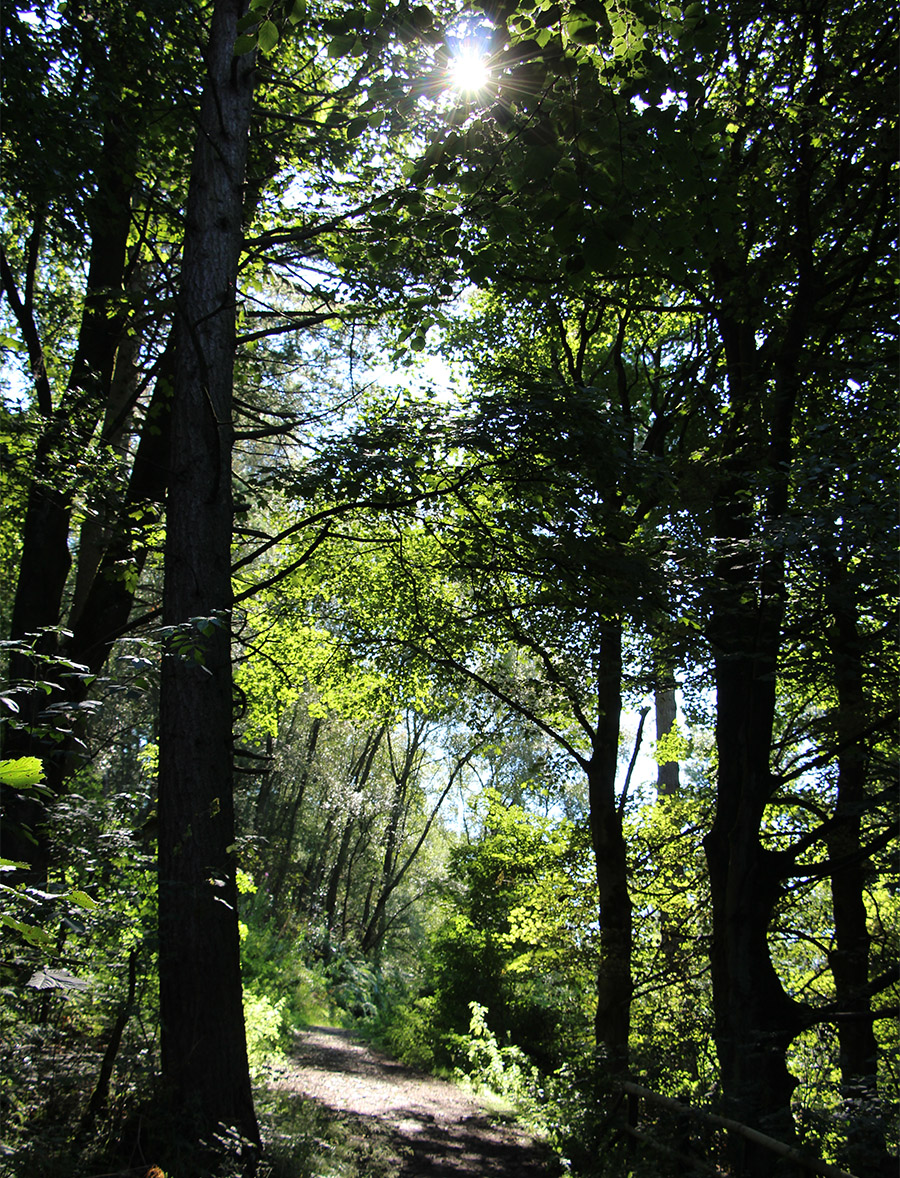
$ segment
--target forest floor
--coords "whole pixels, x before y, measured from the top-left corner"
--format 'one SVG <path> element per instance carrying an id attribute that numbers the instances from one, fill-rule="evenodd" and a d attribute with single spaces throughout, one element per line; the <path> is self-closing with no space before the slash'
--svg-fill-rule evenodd
<path id="1" fill-rule="evenodd" d="M 272 1087 L 279 1097 L 308 1098 L 340 1124 L 342 1156 L 353 1155 L 351 1172 L 381 1178 L 548 1178 L 555 1173 L 550 1154 L 518 1126 L 512 1116 L 463 1091 L 452 1084 L 406 1067 L 363 1043 L 346 1030 L 314 1027 L 299 1033 L 287 1064 L 273 1078 Z"/>

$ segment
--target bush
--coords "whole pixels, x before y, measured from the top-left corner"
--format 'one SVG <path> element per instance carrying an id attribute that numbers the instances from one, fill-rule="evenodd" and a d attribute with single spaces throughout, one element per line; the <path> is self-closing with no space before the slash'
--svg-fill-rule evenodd
<path id="1" fill-rule="evenodd" d="M 281 1050 L 286 1029 L 283 1016 L 284 998 L 275 1003 L 271 1002 L 268 997 L 254 993 L 244 987 L 243 1002 L 248 1059 L 252 1076 L 257 1079 L 263 1074 L 267 1066 L 284 1058 Z"/>
<path id="2" fill-rule="evenodd" d="M 394 1055 L 407 1065 L 430 1071 L 446 1060 L 439 1049 L 442 1038 L 436 1026 L 437 999 L 433 996 L 423 996 L 411 1001 L 389 1006 L 372 1028 L 376 1038 Z"/>
<path id="3" fill-rule="evenodd" d="M 473 1001 L 470 1005 L 471 1016 L 468 1035 L 454 1036 L 452 1042 L 464 1061 L 456 1070 L 457 1077 L 476 1090 L 486 1090 L 507 1100 L 523 1112 L 534 1112 L 541 1092 L 539 1073 L 523 1051 L 515 1045 L 501 1046 L 487 1024 L 487 1008 Z"/>
<path id="4" fill-rule="evenodd" d="M 278 995 L 278 1007 L 286 1025 L 297 1026 L 331 1022 L 334 1006 L 330 996 L 330 983 L 325 967 L 319 962 L 312 960 L 303 934 L 292 928 L 277 930 L 272 919 L 258 920 L 251 911 L 248 916 L 241 948 L 242 972 L 247 989 L 255 994 Z"/>
<path id="5" fill-rule="evenodd" d="M 363 957 L 353 955 L 344 949 L 339 949 L 324 971 L 329 981 L 329 994 L 331 1002 L 356 1021 L 368 1021 L 377 1016 L 381 1000 L 381 983 L 377 972 Z"/>

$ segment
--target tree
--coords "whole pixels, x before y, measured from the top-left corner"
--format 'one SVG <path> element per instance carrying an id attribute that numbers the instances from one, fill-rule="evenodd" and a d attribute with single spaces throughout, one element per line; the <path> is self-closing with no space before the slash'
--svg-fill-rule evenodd
<path id="1" fill-rule="evenodd" d="M 156 285 L 165 281 L 148 241 L 166 219 L 153 185 L 177 202 L 183 160 L 171 121 L 155 119 L 164 95 L 189 79 L 192 54 L 181 21 L 169 10 L 135 16 L 121 6 L 107 5 L 94 12 L 85 8 L 58 13 L 51 5 L 9 14 L 7 37 L 16 48 L 7 58 L 22 78 L 5 93 L 8 200 L 0 278 L 33 385 L 34 405 L 29 414 L 34 450 L 19 455 L 18 476 L 25 489 L 20 561 L 9 625 L 12 645 L 9 670 L 18 709 L 4 731 L 4 748 L 38 751 L 46 758 L 49 785 L 58 794 L 64 778 L 81 760 L 71 726 L 77 728 L 89 680 L 103 669 L 110 643 L 127 622 L 139 574 L 147 552 L 143 524 L 155 521 L 163 490 L 162 431 L 167 365 L 155 373 L 146 352 L 161 324 Z M 7 797 L 4 836 L 8 851 L 45 876 L 50 859 L 40 807 L 23 808 Z M 41 80 L 35 105 L 19 108 L 19 96 L 33 98 L 35 79 Z M 75 583 L 67 590 L 73 549 L 77 552 Z M 155 379 L 156 394 L 150 409 L 143 394 Z M 54 717 L 68 713 L 70 736 Z M 135 433 L 142 439 L 132 460 Z"/>
<path id="2" fill-rule="evenodd" d="M 217 0 L 211 13 L 204 88 L 188 196 L 178 309 L 165 544 L 164 624 L 169 633 L 161 680 L 159 795 L 159 959 L 162 1074 L 170 1107 L 195 1138 L 210 1145 L 215 1132 L 236 1129 L 252 1150 L 259 1142 L 248 1069 L 241 994 L 235 872 L 231 736 L 233 700 L 231 650 L 232 408 L 237 276 L 243 238 L 244 188 L 255 64 L 253 53 L 235 56 L 234 47 L 243 10 L 242 0 Z"/>
<path id="3" fill-rule="evenodd" d="M 799 113 L 785 124 L 765 174 L 754 167 L 752 153 L 723 159 L 727 181 L 740 199 L 709 262 L 716 321 L 723 342 L 730 414 L 719 430 L 721 476 L 716 482 L 712 516 L 720 550 L 709 595 L 709 635 L 716 659 L 718 786 L 716 818 L 706 839 L 714 918 L 713 967 L 718 1045 L 726 1093 L 744 1118 L 791 1139 L 790 1095 L 795 1083 L 784 1063 L 784 1052 L 809 1015 L 784 990 L 772 967 L 766 935 L 783 877 L 792 872 L 799 847 L 779 857 L 761 845 L 759 822 L 778 785 L 771 767 L 779 658 L 783 642 L 788 544 L 776 537 L 791 508 L 793 451 L 804 395 L 817 384 L 842 385 L 849 375 L 832 354 L 843 338 L 866 351 L 880 332 L 884 251 L 887 246 L 880 186 L 891 164 L 886 117 L 875 117 L 873 138 L 871 99 L 833 73 L 829 49 L 848 35 L 849 12 L 835 6 L 788 23 L 732 19 L 726 40 L 737 55 L 732 75 L 738 135 L 760 135 L 761 90 L 781 86 Z M 749 1174 L 765 1172 L 769 1160 L 749 1149 L 743 1164 Z M 833 203 L 837 186 L 854 192 L 837 219 Z M 860 320 L 860 297 L 874 312 L 868 321 Z M 822 252 L 833 231 L 841 236 L 837 248 Z M 840 121 L 834 124 L 823 115 L 823 98 Z M 875 43 L 885 47 L 884 29 L 871 28 Z M 767 52 L 779 35 L 780 52 Z M 782 245 L 763 256 L 772 241 Z"/>
<path id="4" fill-rule="evenodd" d="M 8 611 L 15 683 L 0 702 L 11 714 L 4 749 L 46 754 L 58 827 L 90 680 L 129 623 L 169 468 L 159 878 L 164 1068 L 193 1138 L 256 1131 L 241 1045 L 232 816 L 232 706 L 281 718 L 312 683 L 320 714 L 240 749 L 242 769 L 278 753 L 256 798 L 260 834 L 277 841 L 271 866 L 280 915 L 321 920 L 329 941 L 355 937 L 382 955 L 418 887 L 412 868 L 435 818 L 422 778 L 428 722 L 454 727 L 442 787 L 463 772 L 462 715 L 517 745 L 528 724 L 582 771 L 600 898 L 597 1035 L 613 1069 L 653 1061 L 647 1031 L 657 1007 L 635 983 L 658 969 L 675 1005 L 691 985 L 705 1004 L 705 970 L 689 971 L 678 929 L 704 930 L 706 880 L 695 862 L 688 909 L 670 847 L 705 839 L 712 935 L 709 947 L 722 1103 L 730 1114 L 785 1138 L 797 1137 L 796 1064 L 813 1051 L 840 1068 L 845 1112 L 863 1092 L 890 1096 L 883 998 L 892 991 L 886 880 L 897 647 L 889 620 L 897 597 L 886 487 L 895 478 L 888 183 L 897 167 L 887 102 L 891 38 L 885 15 L 854 0 L 818 0 L 787 12 L 734 0 L 713 15 L 697 4 L 504 5 L 473 19 L 491 43 L 485 103 L 436 99 L 453 38 L 425 6 L 311 12 L 217 2 L 206 73 L 199 69 L 194 20 L 155 6 L 14 10 L 7 147 L 15 180 L 4 223 L 0 276 L 11 328 L 33 386 L 33 406 L 4 413 L 21 571 Z M 618 776 L 622 702 L 682 680 L 695 708 L 715 710 L 715 806 L 674 795 L 632 817 L 631 772 Z M 386 350 L 397 362 L 429 348 L 465 363 L 467 379 L 447 400 L 388 394 L 357 400 L 362 319 L 385 323 Z M 50 845 L 39 833 L 47 809 L 4 784 L 5 850 L 45 873 Z M 345 357 L 320 382 L 349 393 L 298 406 L 303 364 L 318 382 L 326 351 L 296 334 L 301 327 L 347 324 Z M 844 1147 L 874 1171 L 885 1159 L 878 1127 L 848 1131 Z M 297 680 L 282 692 L 243 672 L 275 651 Z M 26 72 L 41 78 L 34 149 L 20 97 Z M 190 185 L 181 111 L 196 111 L 207 78 Z M 323 764 L 341 785 L 314 831 L 311 801 L 324 796 Z M 732 1162 L 753 1178 L 769 1158 L 742 1144 Z M 713 1072 L 687 1053 L 672 1063 L 692 1082 Z M 474 282 L 481 294 L 449 313 L 442 301 Z M 225 1085 L 196 1064 L 214 1045 Z M 331 722 L 363 699 L 356 731 Z M 150 729 L 142 718 L 115 780 Z M 19 558 L 6 522 L 2 559 Z"/>
<path id="5" fill-rule="evenodd" d="M 452 1041 L 468 1028 L 471 1002 L 484 1007 L 490 1028 L 501 1042 L 509 1038 L 547 1071 L 586 1049 L 591 1037 L 590 1007 L 595 990 L 596 933 L 591 930 L 596 904 L 590 835 L 584 824 L 536 816 L 519 806 L 504 804 L 496 790 L 488 786 L 473 806 L 471 836 L 451 851 L 450 873 L 453 886 L 445 900 L 443 920 L 431 939 L 426 979 L 432 994 L 433 1037 L 444 1054 L 453 1054 Z"/>
<path id="6" fill-rule="evenodd" d="M 887 701 L 896 694 L 897 658 L 890 618 L 896 596 L 891 573 L 895 524 L 883 492 L 895 477 L 893 457 L 897 444 L 890 415 L 878 411 L 886 390 L 885 375 L 877 368 L 829 405 L 826 418 L 797 456 L 799 501 L 795 519 L 802 536 L 815 535 L 815 553 L 790 570 L 782 680 L 792 706 L 792 723 L 785 726 L 780 741 L 790 747 L 795 764 L 785 775 L 793 789 L 787 800 L 806 809 L 805 834 L 822 824 L 813 887 L 828 869 L 834 935 L 826 954 L 834 988 L 827 996 L 837 1030 L 841 1090 L 848 1109 L 847 1164 L 862 1170 L 884 1164 L 884 1142 L 878 1122 L 878 1075 L 885 1050 L 878 1028 L 892 974 L 884 968 L 887 947 L 875 933 L 877 907 L 870 898 L 878 892 L 885 836 L 889 837 L 896 724 Z M 865 1128 L 858 1125 L 858 1102 L 864 1099 L 873 1114 Z M 800 742 L 808 741 L 818 753 L 811 767 Z M 818 789 L 811 789 L 805 774 L 816 774 Z M 814 397 L 809 412 L 822 409 Z"/>
<path id="7" fill-rule="evenodd" d="M 554 522 L 558 491 L 541 455 L 530 466 L 525 439 L 537 416 L 525 416 L 526 429 L 509 430 L 509 413 L 505 437 L 492 456 L 497 471 L 485 485 L 471 478 L 448 501 L 445 514 L 431 502 L 419 522 L 398 513 L 399 531 L 389 539 L 382 520 L 380 552 L 351 542 L 338 558 L 328 550 L 320 574 L 335 633 L 346 639 L 351 633 L 380 660 L 434 667 L 462 678 L 532 723 L 565 750 L 587 776 L 602 920 L 598 982 L 597 1034 L 614 1067 L 622 1067 L 627 1056 L 630 991 L 631 911 L 619 797 L 616 792 L 622 661 L 621 621 L 613 614 L 621 600 L 594 579 L 584 583 L 579 540 Z M 538 513 L 546 532 L 529 548 L 525 542 L 531 514 Z M 638 566 L 642 555 L 628 551 L 620 556 L 623 568 Z M 452 461 L 436 479 L 452 482 Z M 386 431 L 393 440 L 403 429 L 390 422 Z M 563 535 L 572 545 L 554 552 Z M 504 470 L 515 451 L 515 470 Z M 477 427 L 496 437 L 488 422 Z M 416 407 L 420 436 L 422 410 Z"/>
<path id="8" fill-rule="evenodd" d="M 849 348 L 877 369 L 883 361 L 889 239 L 884 187 L 895 163 L 881 83 L 861 80 L 858 6 L 824 5 L 788 17 L 736 3 L 716 17 L 695 6 L 662 22 L 637 5 L 608 14 L 613 36 L 602 18 L 565 15 L 504 14 L 509 39 L 497 65 L 521 61 L 498 81 L 497 101 L 459 166 L 460 185 L 476 224 L 468 240 L 469 273 L 479 282 L 561 282 L 582 290 L 597 272 L 619 281 L 652 274 L 647 301 L 661 320 L 680 307 L 693 316 L 705 348 L 703 375 L 683 369 L 683 450 L 672 454 L 673 526 L 679 505 L 687 505 L 707 547 L 714 536 L 715 562 L 700 560 L 689 600 L 702 586 L 707 636 L 714 650 L 717 704 L 718 806 L 707 838 L 714 923 L 712 955 L 717 1037 L 725 1093 L 736 1115 L 792 1137 L 787 1046 L 813 1016 L 787 994 L 772 965 L 766 936 L 778 895 L 802 848 L 775 855 L 762 844 L 759 827 L 777 785 L 772 769 L 780 655 L 783 649 L 787 518 L 796 488 L 792 463 L 796 439 L 804 398 L 819 386 L 838 391 L 858 366 L 840 353 Z M 873 76 L 888 77 L 888 34 L 880 16 L 865 14 L 866 58 L 877 61 Z M 769 1159 L 748 1145 L 743 1163 L 749 1173 L 766 1171 Z M 697 497 L 698 457 L 705 461 L 707 513 Z M 835 71 L 837 45 L 851 68 Z"/>

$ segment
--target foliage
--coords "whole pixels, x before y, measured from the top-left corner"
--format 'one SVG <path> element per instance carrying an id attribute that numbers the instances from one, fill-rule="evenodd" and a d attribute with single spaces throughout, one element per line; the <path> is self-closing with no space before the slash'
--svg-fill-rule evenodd
<path id="1" fill-rule="evenodd" d="M 245 994 L 277 1009 L 285 1030 L 318 1022 L 328 1023 L 335 1014 L 335 1007 L 329 991 L 329 981 L 324 968 L 298 927 L 277 929 L 272 921 L 251 911 L 247 913 L 247 933 L 242 943 L 241 954 Z M 283 1037 L 277 1040 L 282 1047 L 286 1041 Z"/>
<path id="2" fill-rule="evenodd" d="M 475 1002 L 485 1043 L 512 1040 L 522 1052 L 545 1068 L 554 1067 L 571 1047 L 586 1037 L 590 988 L 590 925 L 592 921 L 590 870 L 585 867 L 586 848 L 572 824 L 529 816 L 520 807 L 505 807 L 496 793 L 490 794 L 482 802 L 483 829 L 477 843 L 460 845 L 451 855 L 451 887 L 446 898 L 444 921 L 433 935 L 422 993 L 388 1018 L 383 1032 L 390 1045 L 411 1060 L 466 1066 L 468 1036 L 482 1034 L 471 1029 Z M 468 1062 L 474 1066 L 478 1051 Z"/>
<path id="3" fill-rule="evenodd" d="M 393 1000 L 379 1013 L 379 1017 L 370 1024 L 369 1029 L 374 1038 L 400 1060 L 410 1066 L 429 1071 L 436 1071 L 446 1059 L 446 1053 L 438 1042 L 437 1027 L 437 998 L 433 995 L 421 995 L 402 991 L 392 996 Z"/>
<path id="4" fill-rule="evenodd" d="M 634 1063 L 648 1086 L 664 1095 L 702 1099 L 715 1089 L 717 1070 L 712 1041 L 713 1021 L 711 985 L 707 952 L 712 931 L 709 916 L 709 885 L 701 839 L 707 825 L 710 802 L 708 788 L 659 799 L 634 808 L 628 819 L 628 838 L 633 850 L 636 921 L 636 989 L 633 1010 Z"/>
<path id="5" fill-rule="evenodd" d="M 266 996 L 252 993 L 245 988 L 243 997 L 244 1019 L 248 1057 L 252 1077 L 258 1080 L 265 1070 L 283 1058 L 280 1050 L 284 1037 L 284 998 L 274 1003 Z"/>
<path id="6" fill-rule="evenodd" d="M 525 1114 L 529 1104 L 533 1105 L 538 1084 L 538 1072 L 522 1049 L 514 1045 L 501 1046 L 486 1023 L 487 1009 L 476 1002 L 470 1002 L 471 1016 L 468 1035 L 453 1037 L 453 1050 L 457 1058 L 462 1057 L 464 1061 L 457 1069 L 457 1074 L 477 1091 L 484 1089 L 506 1099 Z"/>

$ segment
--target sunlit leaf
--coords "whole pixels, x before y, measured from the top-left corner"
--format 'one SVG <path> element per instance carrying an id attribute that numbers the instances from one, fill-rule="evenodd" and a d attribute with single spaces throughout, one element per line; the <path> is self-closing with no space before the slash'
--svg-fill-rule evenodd
<path id="1" fill-rule="evenodd" d="M 277 27 L 272 21 L 268 20 L 261 25 L 258 36 L 258 41 L 261 52 L 266 53 L 270 53 L 277 43 L 279 39 L 279 32 Z"/>
<path id="2" fill-rule="evenodd" d="M 89 989 L 90 983 L 73 975 L 64 969 L 47 969 L 36 971 L 25 985 L 40 990 L 54 989 L 83 991 Z"/>
<path id="3" fill-rule="evenodd" d="M 88 910 L 96 910 L 99 906 L 98 902 L 81 890 L 75 890 L 70 893 L 68 898 L 78 906 Z"/>
<path id="4" fill-rule="evenodd" d="M 0 760 L 0 782 L 18 789 L 26 788 L 38 784 L 44 777 L 43 765 L 40 758 L 32 757 Z"/>

